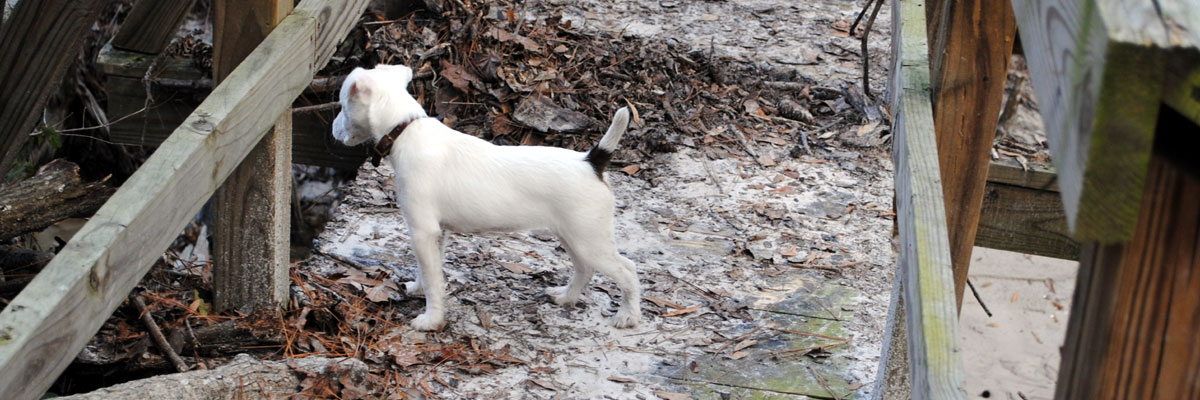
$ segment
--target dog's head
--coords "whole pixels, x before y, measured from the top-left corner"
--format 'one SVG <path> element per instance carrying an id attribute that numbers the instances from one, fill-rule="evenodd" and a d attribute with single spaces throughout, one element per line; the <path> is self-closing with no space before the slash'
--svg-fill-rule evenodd
<path id="1" fill-rule="evenodd" d="M 357 68 L 348 75 L 341 88 L 340 97 L 341 110 L 333 123 L 333 134 L 336 139 L 349 146 L 357 145 L 368 140 L 377 139 L 402 122 L 426 116 L 425 112 L 406 90 L 414 75 L 408 66 L 398 65 L 378 65 L 373 69 Z"/>

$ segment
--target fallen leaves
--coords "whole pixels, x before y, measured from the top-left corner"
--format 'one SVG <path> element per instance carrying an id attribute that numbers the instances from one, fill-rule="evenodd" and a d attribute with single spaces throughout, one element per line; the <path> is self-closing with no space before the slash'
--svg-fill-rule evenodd
<path id="1" fill-rule="evenodd" d="M 697 311 L 703 307 L 703 304 L 694 306 L 670 312 L 662 315 L 662 317 L 672 317 L 684 315 L 692 313 Z"/>

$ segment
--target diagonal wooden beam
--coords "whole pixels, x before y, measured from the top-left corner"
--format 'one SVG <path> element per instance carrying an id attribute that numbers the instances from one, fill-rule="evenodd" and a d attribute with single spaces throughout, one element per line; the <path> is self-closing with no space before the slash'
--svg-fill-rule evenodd
<path id="1" fill-rule="evenodd" d="M 981 212 L 989 168 L 990 155 L 1003 98 L 1007 67 L 1016 35 L 1016 25 L 1011 6 L 1007 1 L 975 0 L 929 0 L 925 14 L 937 17 L 928 21 L 932 105 L 953 268 L 955 275 L 955 293 L 960 309 Z"/>
<path id="2" fill-rule="evenodd" d="M 121 302 L 179 232 L 301 92 L 359 18 L 368 0 L 304 0 L 222 84 L 207 98 L 75 236 L 55 258 L 0 315 L 0 388 L 5 388 L 4 397 L 20 399 L 38 398 L 70 363 L 77 353 Z"/>

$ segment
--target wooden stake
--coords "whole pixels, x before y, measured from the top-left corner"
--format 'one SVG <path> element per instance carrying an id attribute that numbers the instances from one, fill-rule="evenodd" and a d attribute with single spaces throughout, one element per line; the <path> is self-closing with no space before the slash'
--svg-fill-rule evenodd
<path id="1" fill-rule="evenodd" d="M 291 109 L 280 115 L 276 125 L 255 147 L 217 192 L 214 228 L 214 306 L 219 311 L 237 309 L 243 312 L 274 308 L 287 302 L 289 257 L 291 177 Z M 215 0 L 214 5 L 214 79 L 218 83 L 260 43 L 281 20 L 291 12 L 292 0 Z"/>

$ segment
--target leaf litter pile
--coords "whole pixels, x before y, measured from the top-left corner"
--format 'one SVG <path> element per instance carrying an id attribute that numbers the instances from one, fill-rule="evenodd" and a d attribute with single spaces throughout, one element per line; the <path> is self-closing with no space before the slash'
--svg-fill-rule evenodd
<path id="1" fill-rule="evenodd" d="M 356 67 L 383 63 L 412 65 L 415 77 L 410 90 L 427 111 L 458 130 L 502 144 L 550 145 L 584 150 L 595 144 L 615 109 L 628 104 L 640 111 L 637 134 L 627 136 L 614 163 L 627 175 L 635 175 L 655 155 L 688 149 L 712 160 L 734 159 L 769 168 L 784 158 L 829 153 L 845 147 L 875 148 L 888 142 L 886 115 L 854 86 L 825 87 L 789 69 L 766 70 L 726 59 L 709 48 L 688 48 L 678 43 L 614 37 L 575 26 L 552 6 L 499 1 L 486 5 L 451 0 L 441 15 L 419 10 L 390 21 L 378 9 L 367 13 L 320 75 L 337 79 Z M 397 283 L 411 278 L 367 260 L 320 252 L 291 268 L 292 300 L 281 313 L 213 313 L 211 257 L 207 255 L 205 228 L 198 223 L 189 228 L 135 291 L 170 346 L 191 369 L 208 369 L 226 362 L 237 353 L 251 353 L 261 358 L 346 357 L 365 361 L 370 369 L 365 379 L 347 379 L 347 371 L 301 372 L 303 395 L 315 398 L 419 397 L 452 394 L 461 377 L 492 373 L 524 364 L 534 376 L 521 382 L 526 389 L 563 390 L 563 383 L 536 376 L 556 355 L 492 343 L 476 331 L 451 329 L 435 334 L 416 333 L 404 325 L 424 306 L 420 299 L 406 299 Z M 106 323 L 55 387 L 62 392 L 78 391 L 172 370 L 170 361 L 145 331 L 142 313 L 128 301 Z M 646 313 L 662 318 L 709 316 L 723 321 L 751 320 L 749 305 L 731 299 L 728 292 L 695 286 L 670 273 L 647 277 Z M 766 360 L 802 356 L 818 360 L 849 339 L 777 329 L 753 329 L 706 340 L 712 353 L 733 361 L 745 358 L 754 347 L 791 335 L 824 341 L 756 358 Z M 767 253 L 747 243 L 762 240 L 761 236 L 738 239 L 725 251 L 762 262 L 798 266 L 850 267 L 862 262 L 832 256 L 838 246 L 808 251 L 789 243 Z M 554 279 L 542 268 L 531 269 L 521 260 L 491 259 L 488 251 L 449 247 L 445 250 L 465 264 L 497 264 L 514 275 L 546 285 Z M 777 226 L 786 218 L 779 207 L 759 203 L 750 211 L 753 222 Z M 694 301 L 686 302 L 654 290 L 654 283 L 688 287 Z M 486 330 L 500 328 L 485 311 L 478 311 L 473 319 Z M 373 205 L 377 213 L 395 214 L 394 204 L 385 198 Z M 691 224 L 676 217 L 666 228 L 685 235 Z M 760 152 L 759 143 L 789 148 L 781 154 Z M 623 385 L 635 379 L 614 375 L 606 380 Z M 619 292 L 608 282 L 597 288 L 614 296 Z M 655 391 L 660 398 L 687 398 L 675 393 Z M 466 324 L 464 316 L 452 314 L 450 324 Z M 698 368 L 694 361 L 677 366 L 686 372 Z M 804 238 L 783 236 L 780 241 L 798 243 Z M 845 20 L 830 29 L 844 32 Z M 854 212 L 843 206 L 832 214 Z M 655 212 L 670 220 L 670 210 Z M 389 264 L 414 264 L 410 258 Z M 537 315 L 537 307 L 522 312 Z"/>

